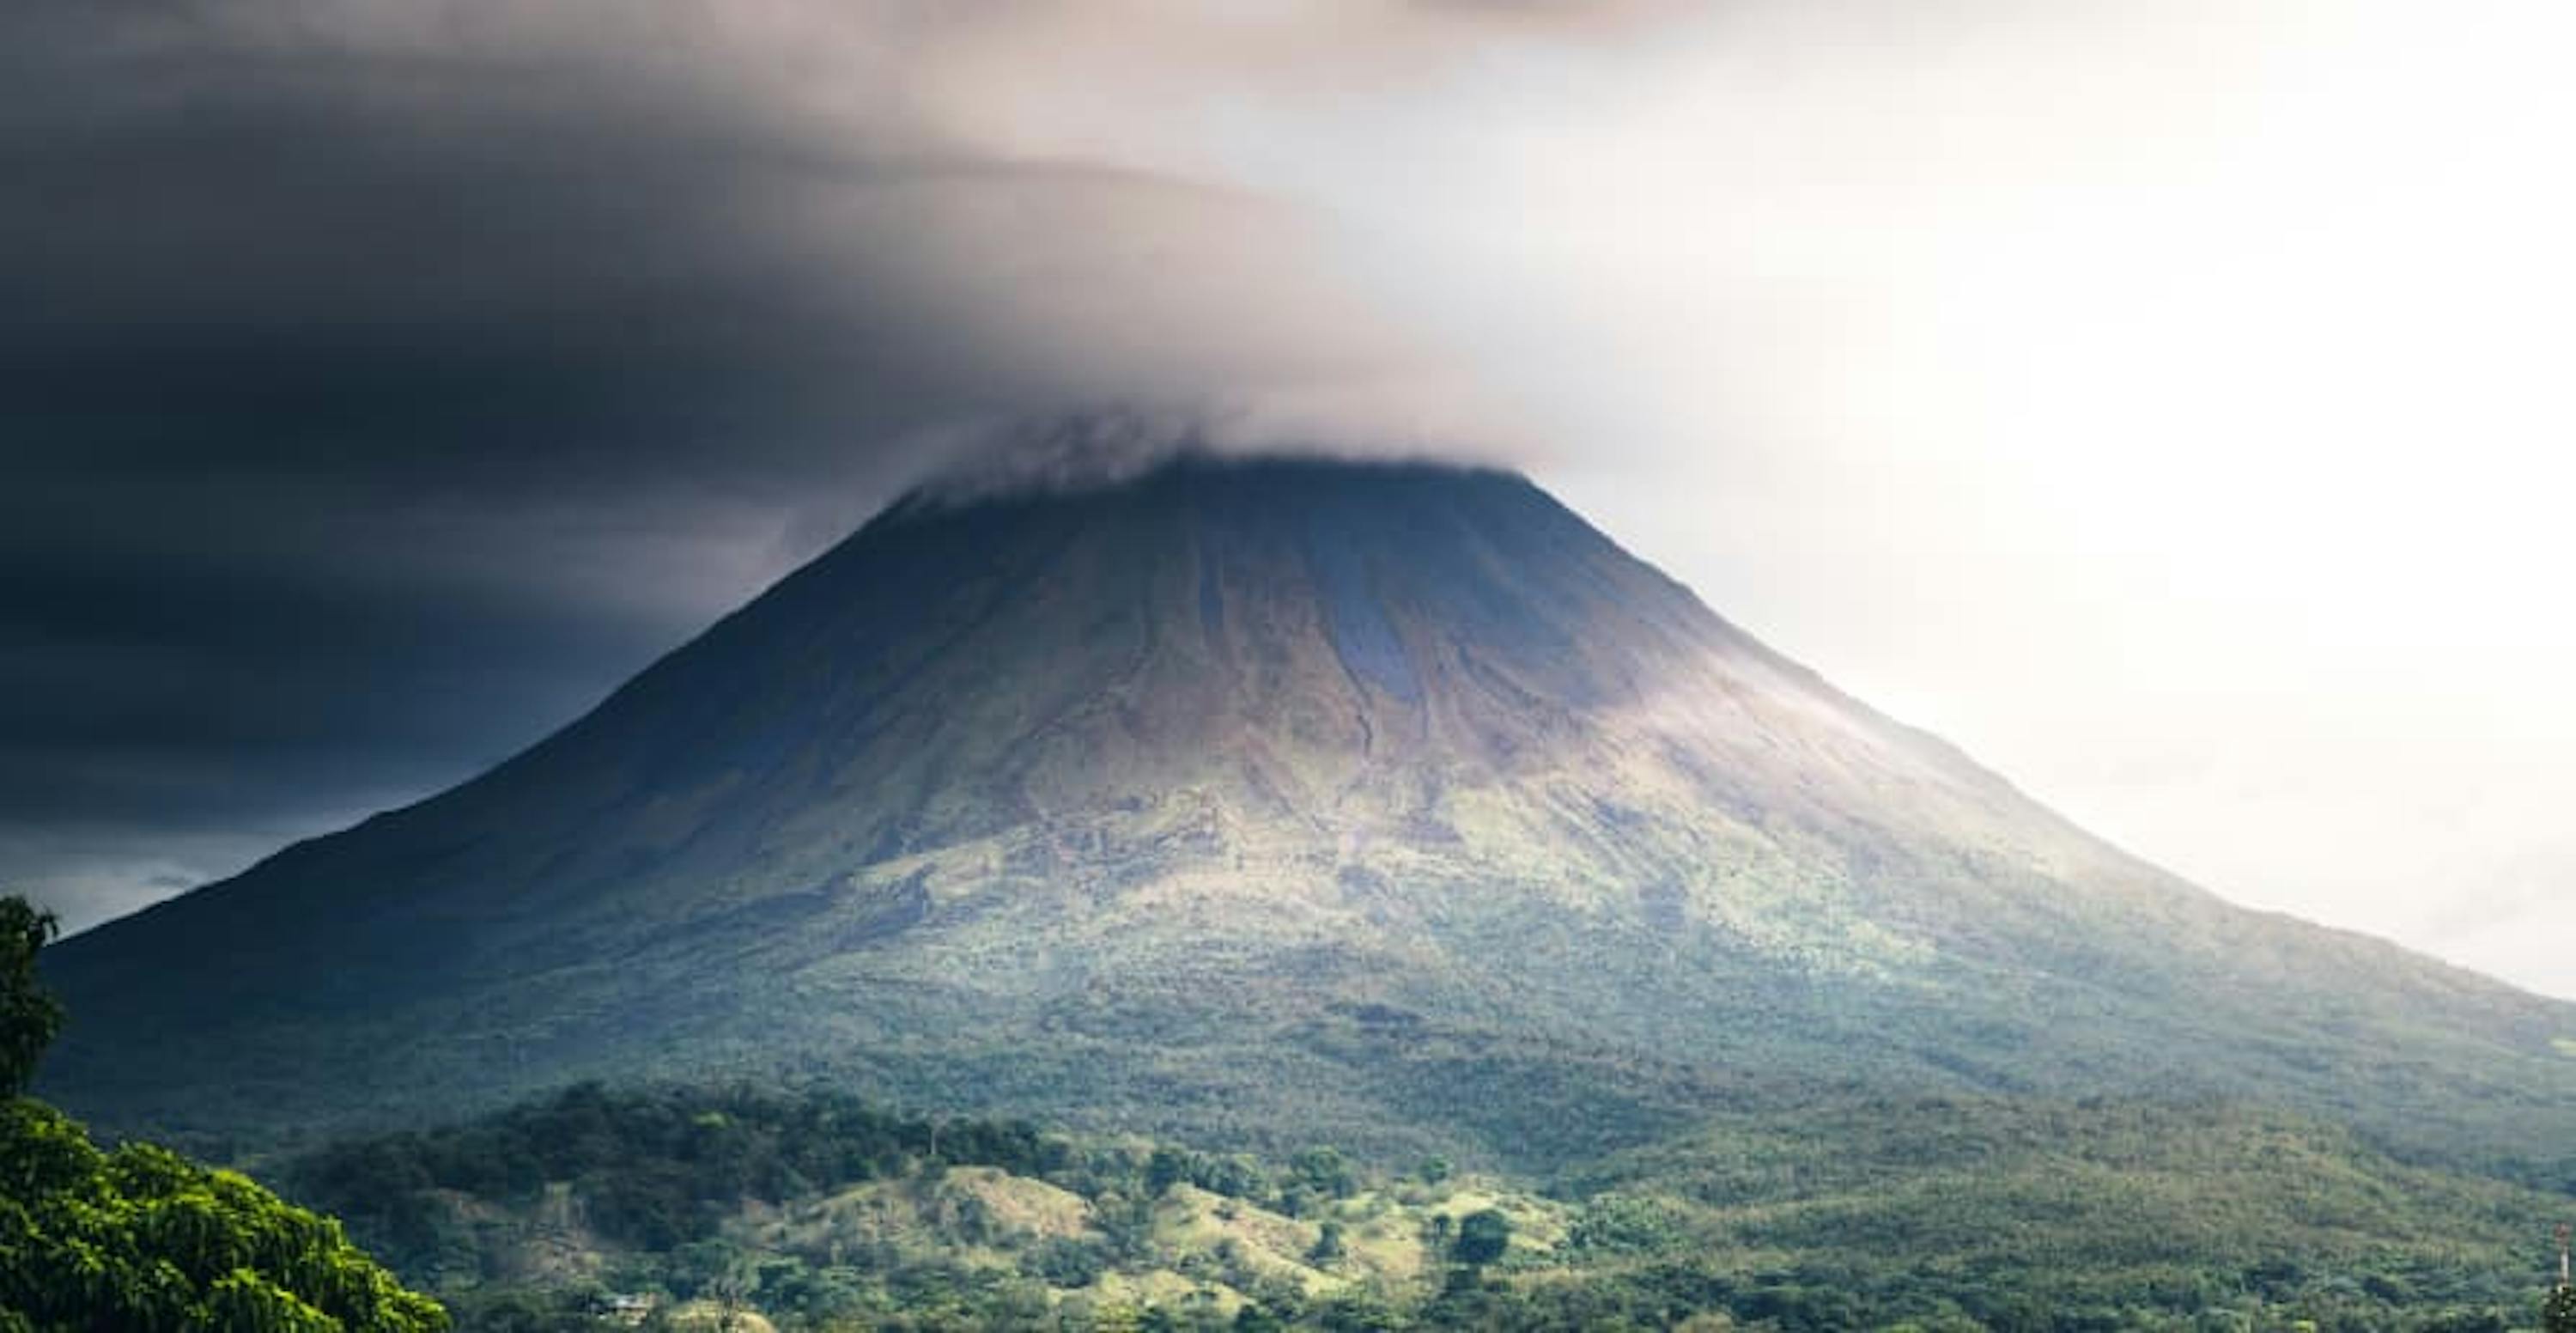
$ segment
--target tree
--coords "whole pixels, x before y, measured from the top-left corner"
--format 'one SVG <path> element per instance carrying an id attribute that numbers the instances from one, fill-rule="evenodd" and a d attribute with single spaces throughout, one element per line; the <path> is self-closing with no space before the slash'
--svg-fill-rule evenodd
<path id="1" fill-rule="evenodd" d="M 56 1000 L 42 989 L 35 973 L 37 953 L 56 935 L 56 918 L 15 896 L 0 900 L 0 1097 L 18 1095 L 31 1081 L 41 1054 L 50 1044 L 61 1023 L 62 1012 Z"/>
<path id="2" fill-rule="evenodd" d="M 2562 1286 L 2556 1288 L 2546 1300 L 2543 1307 L 2543 1327 L 2547 1333 L 2576 1333 L 2576 1287 Z"/>
<path id="3" fill-rule="evenodd" d="M 1286 1323 L 1275 1313 L 1259 1303 L 1247 1302 L 1238 1309 L 1233 1324 L 1236 1333 L 1279 1333 L 1287 1328 Z"/>
<path id="4" fill-rule="evenodd" d="M 1146 1174 L 1146 1186 L 1148 1194 L 1158 1198 L 1175 1185 L 1191 1177 L 1190 1160 L 1180 1152 L 1169 1147 L 1156 1147 L 1149 1157 Z"/>
<path id="5" fill-rule="evenodd" d="M 1451 1247 L 1451 1255 L 1458 1263 L 1472 1267 L 1482 1266 L 1501 1258 L 1507 1249 L 1511 1230 L 1509 1218 L 1497 1209 L 1487 1208 L 1467 1215 L 1460 1220 L 1456 1238 Z"/>
<path id="6" fill-rule="evenodd" d="M 131 1143 L 103 1152 L 80 1124 L 39 1100 L 18 1095 L 61 1020 L 61 1010 L 35 982 L 34 956 L 53 935 L 54 920 L 18 898 L 0 899 L 0 1073 L 7 1096 L 0 1104 L 0 1330 L 51 1333 L 96 1329 L 166 1333 L 443 1333 L 450 1321 L 438 1303 L 402 1288 L 389 1273 L 347 1241 L 338 1221 L 293 1207 L 238 1172 L 207 1169 L 155 1144 Z"/>
<path id="7" fill-rule="evenodd" d="M 1334 1147 L 1324 1144 L 1296 1154 L 1289 1165 L 1297 1180 L 1314 1192 L 1330 1198 L 1346 1198 L 1356 1190 L 1356 1180 L 1347 1159 Z"/>

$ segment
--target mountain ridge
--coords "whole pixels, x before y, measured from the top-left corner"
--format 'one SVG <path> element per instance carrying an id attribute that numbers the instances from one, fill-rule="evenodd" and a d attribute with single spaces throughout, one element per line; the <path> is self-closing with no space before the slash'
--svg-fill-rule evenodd
<path id="1" fill-rule="evenodd" d="M 1515 1154 L 1548 1122 L 1586 1151 L 1686 1123 L 1714 1102 L 1834 1082 L 2012 1091 L 2261 1090 L 2401 1136 L 2526 1145 L 2554 1131 L 2576 1064 L 2553 1051 L 2576 1011 L 2394 948 L 2240 910 L 2087 834 L 1938 738 L 1888 719 L 1761 644 L 1516 475 L 1418 463 L 1184 458 L 1102 485 L 898 504 L 533 747 L 450 792 L 286 851 L 237 878 L 64 943 L 46 961 L 78 1016 L 48 1086 L 96 1120 L 223 1134 L 272 1124 L 278 1104 L 312 1107 L 314 1125 L 400 1123 L 423 1085 L 479 1106 L 583 1076 L 701 1073 L 844 1079 L 940 1104 L 1261 1142 L 1316 1123 L 1361 1146 Z"/>

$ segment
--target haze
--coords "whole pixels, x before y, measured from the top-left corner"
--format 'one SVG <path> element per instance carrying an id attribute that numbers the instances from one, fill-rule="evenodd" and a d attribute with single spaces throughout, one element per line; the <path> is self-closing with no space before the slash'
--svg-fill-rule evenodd
<path id="1" fill-rule="evenodd" d="M 2555 921 L 2576 875 L 2576 712 L 2566 524 L 2576 189 L 2555 165 L 2576 101 L 2555 68 L 2576 29 L 2563 5 L 2238 4 L 1402 5 L 1333 4 L 754 7 L 216 6 L 156 26 L 38 3 L 0 26 L 22 108 L 0 136 L 2 276 L 35 299 L 0 317 L 11 472 L 0 755 L 0 872 L 85 925 L 467 774 L 533 738 L 826 542 L 993 420 L 1102 400 L 1216 409 L 1242 435 L 1473 454 L 1516 464 L 1728 615 L 1865 699 L 1951 739 L 2081 822 L 2237 900 L 2363 930 L 2562 996 L 2576 985 Z"/>

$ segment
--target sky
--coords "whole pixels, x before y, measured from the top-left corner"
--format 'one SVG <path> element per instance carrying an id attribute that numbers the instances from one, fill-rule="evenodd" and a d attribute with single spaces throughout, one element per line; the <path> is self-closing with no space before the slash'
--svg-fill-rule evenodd
<path id="1" fill-rule="evenodd" d="M 268 0 L 144 6 L 21 0 L 0 20 L 0 667 L 0 880 L 87 926 L 464 778 L 540 737 L 917 482 L 1061 412 L 1111 406 L 1216 420 L 1223 439 L 1450 456 L 1519 466 L 1742 625 L 1896 716 L 1941 733 L 2085 825 L 2238 901 L 2380 935 L 2540 990 L 2576 998 L 2562 918 L 2576 906 L 2576 621 L 2570 618 L 2576 176 L 2557 168 L 2576 93 L 2557 73 L 2576 15 L 2557 1 L 1740 0 L 1736 3 L 1415 0 L 752 0 Z"/>

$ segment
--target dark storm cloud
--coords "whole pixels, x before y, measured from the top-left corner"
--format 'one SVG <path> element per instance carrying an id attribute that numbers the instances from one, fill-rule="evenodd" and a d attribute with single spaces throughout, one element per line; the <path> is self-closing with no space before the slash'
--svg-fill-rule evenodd
<path id="1" fill-rule="evenodd" d="M 1288 228 L 1250 199 L 1106 168 L 995 162 L 902 117 L 897 96 L 804 108 L 770 45 L 721 56 L 694 7 L 577 7 L 603 23 L 659 16 L 680 56 L 631 43 L 551 44 L 527 7 L 423 5 L 425 12 L 493 16 L 481 38 L 420 37 L 351 20 L 285 36 L 220 10 L 138 24 L 123 6 L 38 7 L 13 21 L 12 115 L 1 133 L 14 204 L 0 219 L 13 297 L 0 326 L 14 418 L 45 437 L 77 433 L 93 466 L 164 466 L 177 433 L 226 466 L 362 473 L 379 484 L 451 486 L 592 478 L 603 461 L 696 463 L 720 447 L 766 460 L 841 453 L 851 440 L 942 409 L 1006 406 L 1115 386 L 1130 394 L 1281 370 L 1285 343 L 1263 344 L 1254 318 L 1233 336 L 1129 330 L 1175 361 L 1159 387 L 1066 333 L 1117 269 L 1223 260 L 1229 246 L 1295 263 Z"/>
<path id="2" fill-rule="evenodd" d="M 243 848 L 454 780 L 522 745 L 840 531 L 943 455 L 957 423 L 1104 399 L 1220 398 L 1373 375 L 1396 354 L 1316 273 L 1309 237 L 1259 198 L 1115 165 L 1017 159 L 924 109 L 931 47 L 956 21 L 933 6 L 240 3 L 189 6 L 23 0 L 0 16 L 0 589 L 0 878 L 53 900 L 77 925 L 240 859 Z"/>

